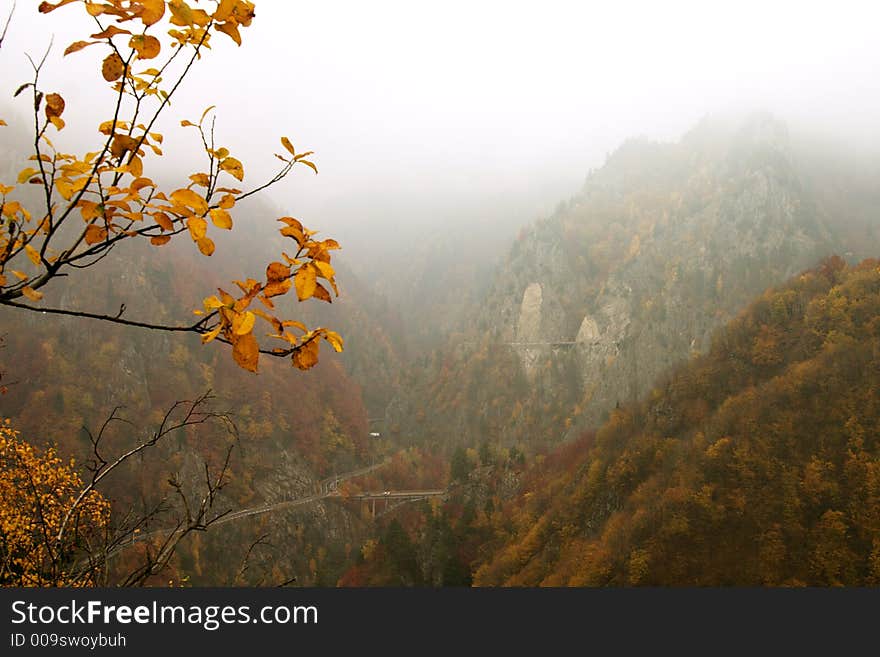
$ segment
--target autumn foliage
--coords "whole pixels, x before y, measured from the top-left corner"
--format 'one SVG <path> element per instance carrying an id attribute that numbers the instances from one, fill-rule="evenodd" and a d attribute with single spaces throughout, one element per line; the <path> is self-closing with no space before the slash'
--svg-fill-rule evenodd
<path id="1" fill-rule="evenodd" d="M 81 556 L 85 547 L 101 543 L 109 519 L 110 503 L 99 493 L 93 489 L 77 501 L 84 486 L 72 463 L 63 461 L 52 446 L 40 451 L 21 439 L 6 420 L 0 427 L 0 586 L 53 586 L 94 585 L 93 571 L 71 575 L 71 568 L 76 557 Z"/>
<path id="2" fill-rule="evenodd" d="M 851 269 L 839 258 L 830 258 L 814 270 L 806 271 L 781 288 L 769 290 L 714 338 L 711 350 L 669 376 L 644 401 L 618 409 L 577 456 L 528 479 L 518 500 L 507 508 L 495 527 L 508 538 L 481 564 L 476 564 L 475 582 L 484 585 L 737 585 L 794 586 L 877 585 L 880 581 L 880 375 L 880 263 L 870 259 Z"/>
<path id="3" fill-rule="evenodd" d="M 234 286 L 205 298 L 193 324 L 165 324 L 153 318 L 128 319 L 123 305 L 116 315 L 42 306 L 44 290 L 60 276 L 76 275 L 77 269 L 94 266 L 111 250 L 129 240 L 146 240 L 158 249 L 180 235 L 187 235 L 201 254 L 210 257 L 215 251 L 213 232 L 234 230 L 233 212 L 238 202 L 284 179 L 298 164 L 317 172 L 309 151 L 298 151 L 288 137 L 281 137 L 280 169 L 272 179 L 246 190 L 239 187 L 245 180 L 245 165 L 215 139 L 216 123 L 210 106 L 197 121 L 182 120 L 180 125 L 194 129 L 205 158 L 205 169 L 191 173 L 185 186 L 164 190 L 148 175 L 162 156 L 163 135 L 153 130 L 158 118 L 168 110 L 171 98 L 219 35 L 242 45 L 241 30 L 250 26 L 255 14 L 254 3 L 243 0 L 217 0 L 195 7 L 182 0 L 106 1 L 61 0 L 57 3 L 41 2 L 39 11 L 46 14 L 75 3 L 92 16 L 99 29 L 65 48 L 65 55 L 101 49 L 103 55 L 95 70 L 112 88 L 114 103 L 95 127 L 99 138 L 93 151 L 78 155 L 64 152 L 53 142 L 66 127 L 64 115 L 67 104 L 61 94 L 41 88 L 40 75 L 45 60 L 33 64 L 34 77 L 17 88 L 15 95 L 30 94 L 33 108 L 34 151 L 12 184 L 0 184 L 0 304 L 43 312 L 81 316 L 150 329 L 199 333 L 204 342 L 218 341 L 231 345 L 234 361 L 245 370 L 257 372 L 260 354 L 290 358 L 295 368 L 308 369 L 317 362 L 321 338 L 341 352 L 342 338 L 327 328 L 308 328 L 301 322 L 276 316 L 276 300 L 293 291 L 299 301 L 315 298 L 329 303 L 337 290 L 330 252 L 340 247 L 334 239 L 319 239 L 296 218 L 282 216 L 280 234 L 290 240 L 290 248 L 264 267 L 265 277 L 232 281 Z M 40 204 L 27 204 L 19 188 L 32 185 L 40 192 Z"/>

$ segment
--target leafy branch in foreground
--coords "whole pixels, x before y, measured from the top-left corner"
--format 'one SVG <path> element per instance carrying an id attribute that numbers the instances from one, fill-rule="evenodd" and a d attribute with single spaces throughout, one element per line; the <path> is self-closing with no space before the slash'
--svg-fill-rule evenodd
<path id="1" fill-rule="evenodd" d="M 255 4 L 244 0 L 209 0 L 210 12 L 179 0 L 109 0 L 100 3 L 83 0 L 42 1 L 38 11 L 46 14 L 68 4 L 81 4 L 97 25 L 97 31 L 65 48 L 65 56 L 96 46 L 106 50 L 99 72 L 114 92 L 108 118 L 96 126 L 101 137 L 94 150 L 83 155 L 64 153 L 49 137 L 50 131 L 64 131 L 66 102 L 59 93 L 43 91 L 40 78 L 47 57 L 32 63 L 33 78 L 18 87 L 14 96 L 30 95 L 33 121 L 33 153 L 13 184 L 0 184 L 0 304 L 20 309 L 95 319 L 139 328 L 200 334 L 204 343 L 216 341 L 230 345 L 235 362 L 244 369 L 257 372 L 260 354 L 290 358 L 293 365 L 305 370 L 317 363 L 321 338 L 339 352 L 344 347 L 340 335 L 326 328 L 308 329 L 303 323 L 275 316 L 275 301 L 293 290 L 299 302 L 314 298 L 328 302 L 338 293 L 330 252 L 340 247 L 334 239 L 320 239 L 295 218 L 282 216 L 280 233 L 291 240 L 291 249 L 265 266 L 265 279 L 233 280 L 235 294 L 222 289 L 204 299 L 197 321 L 174 324 L 124 317 L 125 303 L 115 314 L 42 306 L 43 289 L 57 279 L 96 265 L 121 243 L 142 238 L 158 248 L 186 233 L 202 255 L 211 256 L 216 249 L 210 232 L 233 229 L 232 211 L 238 202 L 284 179 L 298 164 L 318 172 L 310 151 L 298 152 L 287 137 L 282 137 L 281 167 L 271 179 L 246 191 L 235 186 L 245 180 L 244 164 L 215 141 L 215 120 L 210 106 L 197 122 L 182 120 L 181 125 L 197 130 L 206 161 L 205 168 L 190 175 L 186 186 L 164 192 L 145 172 L 152 159 L 162 157 L 163 135 L 152 130 L 159 116 L 166 112 L 175 93 L 209 48 L 212 36 L 219 32 L 241 45 L 240 30 L 252 24 Z M 41 191 L 38 207 L 28 207 L 17 192 L 24 185 L 34 185 Z M 264 336 L 277 341 L 275 346 L 261 345 L 257 338 L 257 319 L 271 329 Z"/>
<path id="2" fill-rule="evenodd" d="M 23 586 L 90 586 L 106 583 L 110 575 L 109 560 L 123 551 L 138 545 L 138 553 L 117 574 L 119 585 L 142 585 L 166 568 L 181 540 L 192 532 L 205 531 L 229 512 L 215 510 L 220 492 L 226 484 L 234 442 L 227 446 L 221 465 L 213 470 L 204 462 L 203 483 L 194 491 L 183 485 L 181 475 L 172 473 L 168 480 L 169 489 L 159 500 L 137 511 L 133 505 L 126 510 L 113 508 L 101 491 L 102 482 L 129 461 L 179 431 L 217 422 L 235 439 L 238 435 L 228 415 L 209 410 L 210 392 L 190 401 L 178 401 L 169 408 L 157 428 L 130 448 L 112 455 L 107 452 L 108 431 L 117 424 L 133 432 L 134 426 L 114 409 L 96 434 L 86 430 L 93 451 L 86 467 L 91 476 L 84 483 L 73 462 L 64 462 L 52 446 L 41 451 L 21 439 L 8 422 L 0 424 L 0 585 Z M 165 529 L 153 529 L 157 523 Z"/>

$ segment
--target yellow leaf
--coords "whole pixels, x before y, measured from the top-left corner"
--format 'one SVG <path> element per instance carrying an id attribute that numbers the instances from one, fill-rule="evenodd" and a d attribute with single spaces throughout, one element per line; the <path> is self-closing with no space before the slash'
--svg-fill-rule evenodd
<path id="1" fill-rule="evenodd" d="M 30 245 L 25 245 L 25 250 L 29 258 L 34 264 L 39 266 L 41 262 L 40 254 Z"/>
<path id="2" fill-rule="evenodd" d="M 289 139 L 286 137 L 282 137 L 281 142 L 284 147 L 291 155 L 295 155 L 295 150 Z"/>
<path id="3" fill-rule="evenodd" d="M 21 289 L 23 295 L 29 299 L 36 302 L 43 298 L 43 293 L 35 290 L 28 286 Z"/>
<path id="4" fill-rule="evenodd" d="M 106 81 L 111 82 L 117 80 L 123 76 L 125 69 L 125 64 L 118 54 L 114 52 L 109 55 L 103 60 L 102 67 L 102 75 Z"/>
<path id="5" fill-rule="evenodd" d="M 127 135 L 119 134 L 115 134 L 111 146 L 111 155 L 115 158 L 122 158 L 127 153 L 133 151 L 137 148 L 138 144 L 137 140 Z"/>
<path id="6" fill-rule="evenodd" d="M 27 181 L 33 176 L 40 172 L 36 169 L 28 167 L 24 169 L 19 172 L 17 180 L 19 184 L 25 183 Z"/>
<path id="7" fill-rule="evenodd" d="M 93 224 L 87 227 L 84 238 L 87 244 L 92 245 L 104 241 L 108 235 L 107 231 L 104 227 L 100 227 Z"/>
<path id="8" fill-rule="evenodd" d="M 292 361 L 293 365 L 302 370 L 306 370 L 318 363 L 319 347 L 318 340 L 314 339 L 300 346 L 292 355 Z"/>
<path id="9" fill-rule="evenodd" d="M 205 187 L 205 188 L 209 187 L 209 176 L 205 173 L 197 173 L 189 176 L 189 178 L 194 184 Z"/>
<path id="10" fill-rule="evenodd" d="M 224 303 L 215 295 L 211 295 L 203 300 L 204 307 L 208 310 L 213 310 L 224 306 Z"/>
<path id="11" fill-rule="evenodd" d="M 309 167 L 317 174 L 318 172 L 316 165 L 312 162 L 307 160 L 301 159 L 297 161 L 300 162 L 298 163 L 304 164 Z"/>
<path id="12" fill-rule="evenodd" d="M 86 9 L 89 14 L 94 17 L 103 14 L 108 7 L 108 6 L 103 5 L 95 3 L 86 3 Z"/>
<path id="13" fill-rule="evenodd" d="M 143 8 L 139 16 L 141 21 L 147 26 L 153 25 L 161 19 L 165 12 L 165 0 L 140 0 L 140 4 Z"/>
<path id="14" fill-rule="evenodd" d="M 0 184 L 0 195 L 4 196 L 8 194 L 9 192 L 13 191 L 15 187 L 13 186 L 5 186 L 7 185 Z"/>
<path id="15" fill-rule="evenodd" d="M 6 286 L 7 282 L 7 279 L 5 275 L 1 274 L 0 275 L 0 287 Z"/>
<path id="16" fill-rule="evenodd" d="M 161 45 L 159 41 L 156 37 L 149 35 L 135 35 L 130 39 L 129 46 L 137 52 L 138 58 L 143 60 L 155 58 L 160 53 Z"/>
<path id="17" fill-rule="evenodd" d="M 248 312 L 237 314 L 235 315 L 232 322 L 232 329 L 234 334 L 239 335 L 243 335 L 251 332 L 255 322 L 255 316 L 253 312 L 247 311 Z"/>
<path id="18" fill-rule="evenodd" d="M 207 231 L 207 223 L 202 217 L 189 217 L 187 220 L 187 226 L 193 240 L 196 241 L 205 238 Z"/>
<path id="19" fill-rule="evenodd" d="M 339 334 L 331 330 L 327 330 L 324 336 L 327 341 L 331 344 L 336 352 L 343 352 L 343 340 Z"/>
<path id="20" fill-rule="evenodd" d="M 168 7 L 173 15 L 170 20 L 171 24 L 183 27 L 193 26 L 194 22 L 193 10 L 184 2 L 181 0 L 171 0 L 168 3 Z"/>
<path id="21" fill-rule="evenodd" d="M 228 173 L 240 181 L 242 181 L 244 176 L 244 172 L 242 163 L 234 157 L 228 157 L 220 162 L 220 169 Z"/>
<path id="22" fill-rule="evenodd" d="M 145 187 L 155 187 L 154 182 L 149 178 L 140 177 L 131 182 L 130 188 L 135 191 L 139 191 L 141 189 Z"/>
<path id="23" fill-rule="evenodd" d="M 101 216 L 103 212 L 103 206 L 102 206 L 95 202 L 84 200 L 80 200 L 78 203 L 83 220 L 87 222 Z"/>
<path id="24" fill-rule="evenodd" d="M 230 22 L 220 24 L 216 24 L 215 29 L 228 35 L 237 45 L 241 46 L 241 39 L 237 23 Z"/>
<path id="25" fill-rule="evenodd" d="M 195 241 L 201 253 L 206 256 L 211 256 L 215 250 L 215 246 L 213 241 L 210 238 L 204 237 Z"/>
<path id="26" fill-rule="evenodd" d="M 16 276 L 19 280 L 25 280 L 29 277 L 27 275 L 19 271 L 15 270 L 10 270 L 12 274 Z"/>
<path id="27" fill-rule="evenodd" d="M 55 185 L 60 195 L 67 201 L 71 200 L 74 192 L 72 181 L 64 177 L 56 179 Z"/>
<path id="28" fill-rule="evenodd" d="M 201 339 L 202 343 L 206 344 L 210 342 L 215 339 L 220 332 L 222 325 L 218 325 L 216 328 L 203 335 Z"/>
<path id="29" fill-rule="evenodd" d="M 133 177 L 139 178 L 143 173 L 143 164 L 141 158 L 135 155 L 133 155 L 128 165 L 128 171 Z"/>
<path id="30" fill-rule="evenodd" d="M 233 357 L 236 363 L 242 368 L 252 372 L 256 372 L 258 367 L 259 351 L 259 346 L 253 333 L 248 333 L 239 337 L 235 342 L 233 348 Z"/>
<path id="31" fill-rule="evenodd" d="M 60 131 L 64 128 L 66 124 L 65 124 L 64 120 L 57 116 L 52 116 L 48 119 L 56 129 Z"/>
<path id="32" fill-rule="evenodd" d="M 200 118 L 199 125 L 200 127 L 204 121 L 204 120 L 210 111 L 216 108 L 216 105 L 211 105 L 206 108 Z"/>
<path id="33" fill-rule="evenodd" d="M 322 277 L 328 280 L 332 280 L 334 278 L 335 272 L 332 267 L 332 266 L 325 262 L 317 261 L 314 263 Z"/>
<path id="34" fill-rule="evenodd" d="M 230 209 L 234 206 L 236 201 L 234 196 L 231 194 L 225 194 L 221 199 L 219 203 L 219 207 L 226 210 Z"/>
<path id="35" fill-rule="evenodd" d="M 231 216 L 223 209 L 213 209 L 209 211 L 213 223 L 219 228 L 228 230 L 232 228 L 233 224 Z"/>
<path id="36" fill-rule="evenodd" d="M 294 282 L 299 300 L 302 301 L 311 297 L 314 293 L 317 285 L 316 276 L 316 270 L 310 264 L 306 264 L 297 271 L 294 277 Z"/>
<path id="37" fill-rule="evenodd" d="M 217 21 L 227 21 L 232 15 L 238 0 L 220 0 L 218 7 L 214 14 L 214 19 Z"/>
<path id="38" fill-rule="evenodd" d="M 208 212 L 208 204 L 204 197 L 190 189 L 178 189 L 171 193 L 170 197 L 172 201 L 184 206 L 190 207 L 198 214 L 202 215 Z"/>

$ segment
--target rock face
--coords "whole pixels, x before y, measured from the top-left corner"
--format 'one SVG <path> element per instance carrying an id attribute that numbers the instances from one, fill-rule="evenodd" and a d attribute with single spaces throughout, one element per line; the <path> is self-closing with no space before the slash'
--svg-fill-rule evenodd
<path id="1" fill-rule="evenodd" d="M 532 283 L 524 290 L 516 333 L 516 341 L 525 343 L 541 341 L 542 297 L 542 286 L 538 283 Z"/>
<path id="2" fill-rule="evenodd" d="M 476 445 L 485 438 L 485 418 L 510 416 L 493 425 L 502 442 L 548 442 L 600 423 L 617 404 L 645 394 L 662 373 L 710 344 L 712 333 L 762 291 L 811 266 L 827 255 L 857 250 L 844 229 L 845 218 L 824 212 L 821 193 L 805 182 L 783 125 L 766 115 L 756 115 L 737 125 L 703 122 L 678 143 L 660 144 L 638 139 L 624 144 L 601 169 L 590 174 L 580 194 L 520 236 L 499 268 L 486 299 L 469 324 L 485 331 L 470 344 L 482 344 L 483 352 L 469 355 L 460 347 L 457 361 L 482 365 L 460 368 L 455 384 L 472 392 L 471 398 L 444 405 L 442 422 L 462 433 L 459 441 Z M 501 344 L 512 352 L 525 378 L 510 375 Z M 427 413 L 444 404 L 443 395 L 432 391 Z"/>

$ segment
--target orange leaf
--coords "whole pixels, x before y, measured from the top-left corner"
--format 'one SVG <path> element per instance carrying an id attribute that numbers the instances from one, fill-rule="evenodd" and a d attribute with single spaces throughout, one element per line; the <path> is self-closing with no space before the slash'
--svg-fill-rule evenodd
<path id="1" fill-rule="evenodd" d="M 215 250 L 215 246 L 213 241 L 210 238 L 204 237 L 197 240 L 196 243 L 201 253 L 206 256 L 211 256 Z"/>
<path id="2" fill-rule="evenodd" d="M 90 35 L 90 38 L 99 39 L 110 38 L 119 34 L 132 34 L 130 31 L 119 28 L 112 25 L 107 28 L 101 32 L 94 34 Z"/>
<path id="3" fill-rule="evenodd" d="M 139 16 L 141 21 L 147 26 L 153 25 L 161 19 L 165 12 L 165 0 L 140 0 L 140 4 L 143 8 Z"/>
<path id="4" fill-rule="evenodd" d="M 173 230 L 173 224 L 169 216 L 163 212 L 158 212 L 153 215 L 154 222 L 164 230 L 169 232 Z"/>
<path id="5" fill-rule="evenodd" d="M 276 282 L 288 279 L 290 276 L 290 268 L 282 263 L 276 262 L 272 262 L 267 268 L 266 274 L 268 282 Z"/>
<path id="6" fill-rule="evenodd" d="M 129 46 L 137 52 L 138 58 L 143 60 L 155 58 L 160 53 L 161 45 L 159 41 L 156 37 L 149 35 L 135 35 L 130 39 Z"/>
<path id="7" fill-rule="evenodd" d="M 41 292 L 34 290 L 31 287 L 27 286 L 21 289 L 22 294 L 32 301 L 38 301 L 42 299 L 43 295 Z"/>
<path id="8" fill-rule="evenodd" d="M 107 237 L 107 230 L 104 228 L 93 224 L 87 227 L 84 238 L 87 244 L 92 245 L 104 241 Z"/>
<path id="9" fill-rule="evenodd" d="M 319 283 L 317 283 L 315 289 L 313 296 L 318 299 L 332 304 L 332 298 L 328 291 Z"/>
<path id="10" fill-rule="evenodd" d="M 263 288 L 263 294 L 267 301 L 269 297 L 284 295 L 292 288 L 292 283 L 289 278 L 282 281 L 275 282 L 271 282 Z M 271 308 L 274 307 L 270 304 L 266 304 Z"/>
<path id="11" fill-rule="evenodd" d="M 94 45 L 101 42 L 95 41 L 76 41 L 68 46 L 63 53 L 65 56 L 83 49 L 91 45 Z"/>
<path id="12" fill-rule="evenodd" d="M 313 339 L 299 347 L 292 355 L 292 361 L 293 365 L 302 370 L 306 370 L 312 367 L 318 362 L 319 346 L 317 339 Z"/>
<path id="13" fill-rule="evenodd" d="M 259 346 L 256 339 L 251 332 L 239 337 L 235 342 L 233 348 L 233 357 L 236 363 L 244 369 L 253 372 L 257 372 L 259 356 Z"/>
<path id="14" fill-rule="evenodd" d="M 167 235 L 159 235 L 151 238 L 150 243 L 156 246 L 160 246 L 166 244 L 171 241 L 171 236 Z"/>
<path id="15" fill-rule="evenodd" d="M 286 137 L 282 137 L 281 142 L 284 147 L 290 154 L 295 156 L 295 150 L 289 139 Z"/>
<path id="16" fill-rule="evenodd" d="M 45 111 L 47 118 L 60 117 L 65 109 L 65 102 L 59 94 L 54 93 L 46 95 L 46 102 Z"/>

